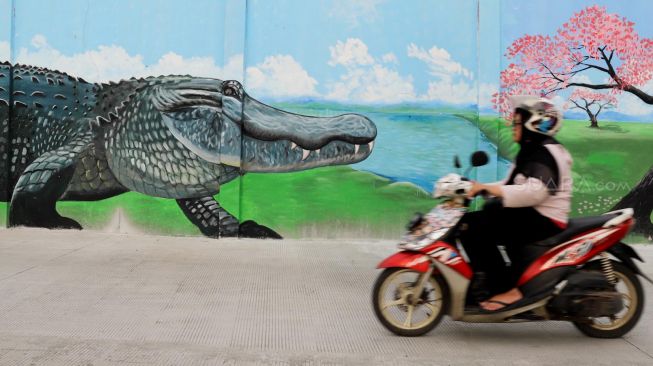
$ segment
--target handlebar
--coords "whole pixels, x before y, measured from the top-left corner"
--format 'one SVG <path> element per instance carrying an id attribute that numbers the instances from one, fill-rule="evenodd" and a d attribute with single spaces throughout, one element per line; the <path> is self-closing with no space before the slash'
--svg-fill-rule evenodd
<path id="1" fill-rule="evenodd" d="M 483 206 L 483 210 L 487 211 L 488 210 L 493 210 L 503 208 L 503 202 L 501 198 L 495 197 L 487 197 L 489 198 L 485 198 L 485 202 Z"/>

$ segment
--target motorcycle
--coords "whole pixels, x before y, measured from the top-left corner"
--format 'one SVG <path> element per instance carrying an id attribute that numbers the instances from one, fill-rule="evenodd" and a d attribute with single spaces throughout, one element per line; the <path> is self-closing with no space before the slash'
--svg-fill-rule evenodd
<path id="1" fill-rule="evenodd" d="M 517 284 L 524 296 L 522 300 L 495 311 L 487 311 L 475 305 L 483 298 L 483 273 L 475 273 L 458 238 L 460 220 L 473 201 L 466 196 L 473 183 L 460 174 L 449 174 L 436 182 L 434 195 L 445 198 L 425 216 L 420 214 L 409 223 L 407 232 L 398 246 L 399 251 L 382 261 L 377 268 L 384 269 L 375 282 L 372 298 L 375 315 L 388 330 L 400 336 L 420 336 L 432 330 L 446 314 L 456 321 L 483 323 L 502 323 L 551 320 L 570 321 L 583 333 L 591 337 L 604 338 L 618 338 L 629 332 L 638 322 L 644 307 L 644 292 L 638 275 L 653 283 L 635 264 L 634 259 L 644 262 L 634 249 L 621 241 L 634 224 L 633 212 L 630 208 L 609 212 L 599 216 L 570 219 L 564 231 L 543 241 L 529 244 L 525 247 L 535 258 L 521 276 Z M 480 151 L 472 154 L 471 163 L 464 176 L 473 168 L 487 164 L 487 155 Z M 485 195 L 487 207 L 498 202 Z M 461 164 L 456 156 L 454 166 L 460 170 Z"/>

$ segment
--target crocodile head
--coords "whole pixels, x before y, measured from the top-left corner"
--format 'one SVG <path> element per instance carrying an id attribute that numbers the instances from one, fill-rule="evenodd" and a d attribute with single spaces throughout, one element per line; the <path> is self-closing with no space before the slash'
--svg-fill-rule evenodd
<path id="1" fill-rule="evenodd" d="M 210 79 L 193 78 L 173 84 L 163 85 L 156 89 L 153 100 L 156 107 L 161 113 L 164 123 L 179 142 L 205 161 L 237 167 L 249 172 L 281 172 L 294 171 L 329 165 L 349 164 L 361 161 L 370 155 L 376 135 L 376 127 L 368 118 L 355 114 L 347 114 L 331 117 L 311 117 L 287 112 L 267 105 L 249 96 L 237 81 L 225 81 Z"/>

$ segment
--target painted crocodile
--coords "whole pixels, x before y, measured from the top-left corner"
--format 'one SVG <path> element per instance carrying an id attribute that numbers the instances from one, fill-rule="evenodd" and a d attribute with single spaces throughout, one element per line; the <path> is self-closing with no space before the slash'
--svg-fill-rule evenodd
<path id="1" fill-rule="evenodd" d="M 206 236 L 280 237 L 275 231 L 252 221 L 240 223 L 213 198 L 220 186 L 247 172 L 290 172 L 328 165 L 347 164 L 363 161 L 371 152 L 376 134 L 376 126 L 364 116 L 352 114 L 318 118 L 289 113 L 264 104 L 250 97 L 237 81 L 185 76 L 166 76 L 124 80 L 107 84 L 91 83 L 65 73 L 39 67 L 1 63 L 0 71 L 0 201 L 10 201 L 8 225 L 82 229 L 78 222 L 57 214 L 56 202 L 60 200 L 94 201 L 133 191 L 152 196 L 175 199 L 186 216 Z"/>

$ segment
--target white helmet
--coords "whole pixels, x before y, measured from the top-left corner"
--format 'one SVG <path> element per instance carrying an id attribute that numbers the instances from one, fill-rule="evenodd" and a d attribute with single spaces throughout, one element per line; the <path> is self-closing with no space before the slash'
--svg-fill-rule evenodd
<path id="1" fill-rule="evenodd" d="M 433 195 L 434 198 L 447 197 L 453 197 L 460 194 L 465 193 L 465 195 L 471 186 L 471 183 L 468 181 L 464 181 L 460 175 L 451 173 L 444 176 L 437 181 L 435 185 L 435 189 Z"/>
<path id="2" fill-rule="evenodd" d="M 559 131 L 562 126 L 562 114 L 556 106 L 547 98 L 523 95 L 509 97 L 513 110 L 522 109 L 531 113 L 531 117 L 526 121 L 522 121 L 524 127 L 533 132 L 552 137 Z"/>

